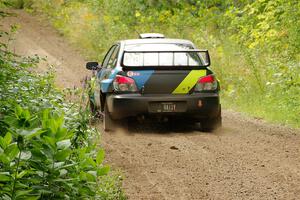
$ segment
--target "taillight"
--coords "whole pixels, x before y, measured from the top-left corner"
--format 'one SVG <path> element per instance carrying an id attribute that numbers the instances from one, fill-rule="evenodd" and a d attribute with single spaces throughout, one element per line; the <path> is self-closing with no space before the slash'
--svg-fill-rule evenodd
<path id="1" fill-rule="evenodd" d="M 117 75 L 113 83 L 113 86 L 115 91 L 124 92 L 134 92 L 138 91 L 136 84 L 134 80 L 134 79 L 125 76 Z"/>
<path id="2" fill-rule="evenodd" d="M 198 92 L 205 91 L 212 91 L 217 89 L 218 85 L 217 81 L 214 75 L 210 75 L 203 77 L 199 79 L 195 87 L 194 91 Z"/>

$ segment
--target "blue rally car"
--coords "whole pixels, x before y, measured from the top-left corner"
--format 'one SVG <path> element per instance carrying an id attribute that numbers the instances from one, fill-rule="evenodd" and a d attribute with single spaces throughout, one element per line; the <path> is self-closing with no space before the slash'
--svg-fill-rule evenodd
<path id="1" fill-rule="evenodd" d="M 207 50 L 198 50 L 193 43 L 187 40 L 173 39 L 167 39 L 161 34 L 149 33 L 151 34 L 141 34 L 139 39 L 127 40 L 120 41 L 116 43 L 110 48 L 101 64 L 94 62 L 88 62 L 85 67 L 90 70 L 94 70 L 93 87 L 90 97 L 91 112 L 103 114 L 103 127 L 106 132 L 114 128 L 113 121 L 134 117 L 166 119 L 170 120 L 175 119 L 184 120 L 185 122 L 200 123 L 203 131 L 211 131 L 221 126 L 221 108 L 219 96 L 219 83 L 210 67 L 210 58 Z"/>

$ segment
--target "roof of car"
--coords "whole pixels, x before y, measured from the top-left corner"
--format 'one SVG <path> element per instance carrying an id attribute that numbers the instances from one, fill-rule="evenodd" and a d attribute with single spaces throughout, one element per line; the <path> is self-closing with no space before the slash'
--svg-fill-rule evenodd
<path id="1" fill-rule="evenodd" d="M 193 45 L 193 43 L 191 41 L 182 39 L 168 39 L 162 38 L 156 39 L 158 38 L 153 39 L 148 38 L 146 39 L 137 39 L 123 40 L 119 42 L 126 44 L 124 45 L 137 44 L 188 44 Z"/>

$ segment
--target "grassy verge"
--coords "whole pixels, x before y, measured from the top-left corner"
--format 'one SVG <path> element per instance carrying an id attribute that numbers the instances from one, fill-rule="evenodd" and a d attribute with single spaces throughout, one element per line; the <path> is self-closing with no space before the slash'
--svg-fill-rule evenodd
<path id="1" fill-rule="evenodd" d="M 89 114 L 80 102 L 68 102 L 62 92 L 54 87 L 52 72 L 43 75 L 35 73 L 32 69 L 39 63 L 39 58 L 26 58 L 16 55 L 9 51 L 6 43 L 0 43 L 0 163 L 0 199 L 126 199 L 121 189 L 121 179 L 118 174 L 110 173 L 110 166 L 103 164 L 105 154 L 102 148 L 97 147 L 94 141 L 99 140 L 99 134 L 96 129 L 89 126 Z M 10 40 L 11 33 L 0 31 L 1 39 Z M 85 91 L 79 91 L 79 95 L 84 98 Z"/>
<path id="2" fill-rule="evenodd" d="M 229 0 L 223 1 L 169 1 L 153 0 L 149 1 L 103 0 L 99 1 L 93 0 L 54 0 L 46 1 L 38 0 L 34 1 L 24 0 L 23 2 L 27 10 L 40 12 L 47 16 L 55 28 L 76 45 L 91 59 L 101 60 L 106 51 L 114 41 L 126 38 L 137 38 L 138 32 L 160 32 L 170 37 L 184 38 L 192 40 L 200 48 L 206 48 L 210 50 L 212 56 L 213 68 L 221 81 L 224 107 L 230 108 L 272 121 L 297 127 L 300 127 L 300 69 L 299 64 L 300 56 L 300 37 L 299 31 L 300 3 L 296 1 L 285 1 L 281 0 L 273 1 L 267 0 L 257 1 L 245 0 L 233 1 Z"/>

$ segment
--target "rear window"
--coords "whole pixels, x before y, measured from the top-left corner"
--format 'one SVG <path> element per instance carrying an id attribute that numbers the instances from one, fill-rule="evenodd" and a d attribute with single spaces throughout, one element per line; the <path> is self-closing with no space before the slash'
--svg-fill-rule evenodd
<path id="1" fill-rule="evenodd" d="M 126 45 L 125 50 L 123 57 L 123 66 L 138 67 L 163 66 L 205 66 L 205 59 L 201 53 L 202 52 L 191 52 L 194 48 L 188 44 L 136 44 L 132 45 Z"/>

